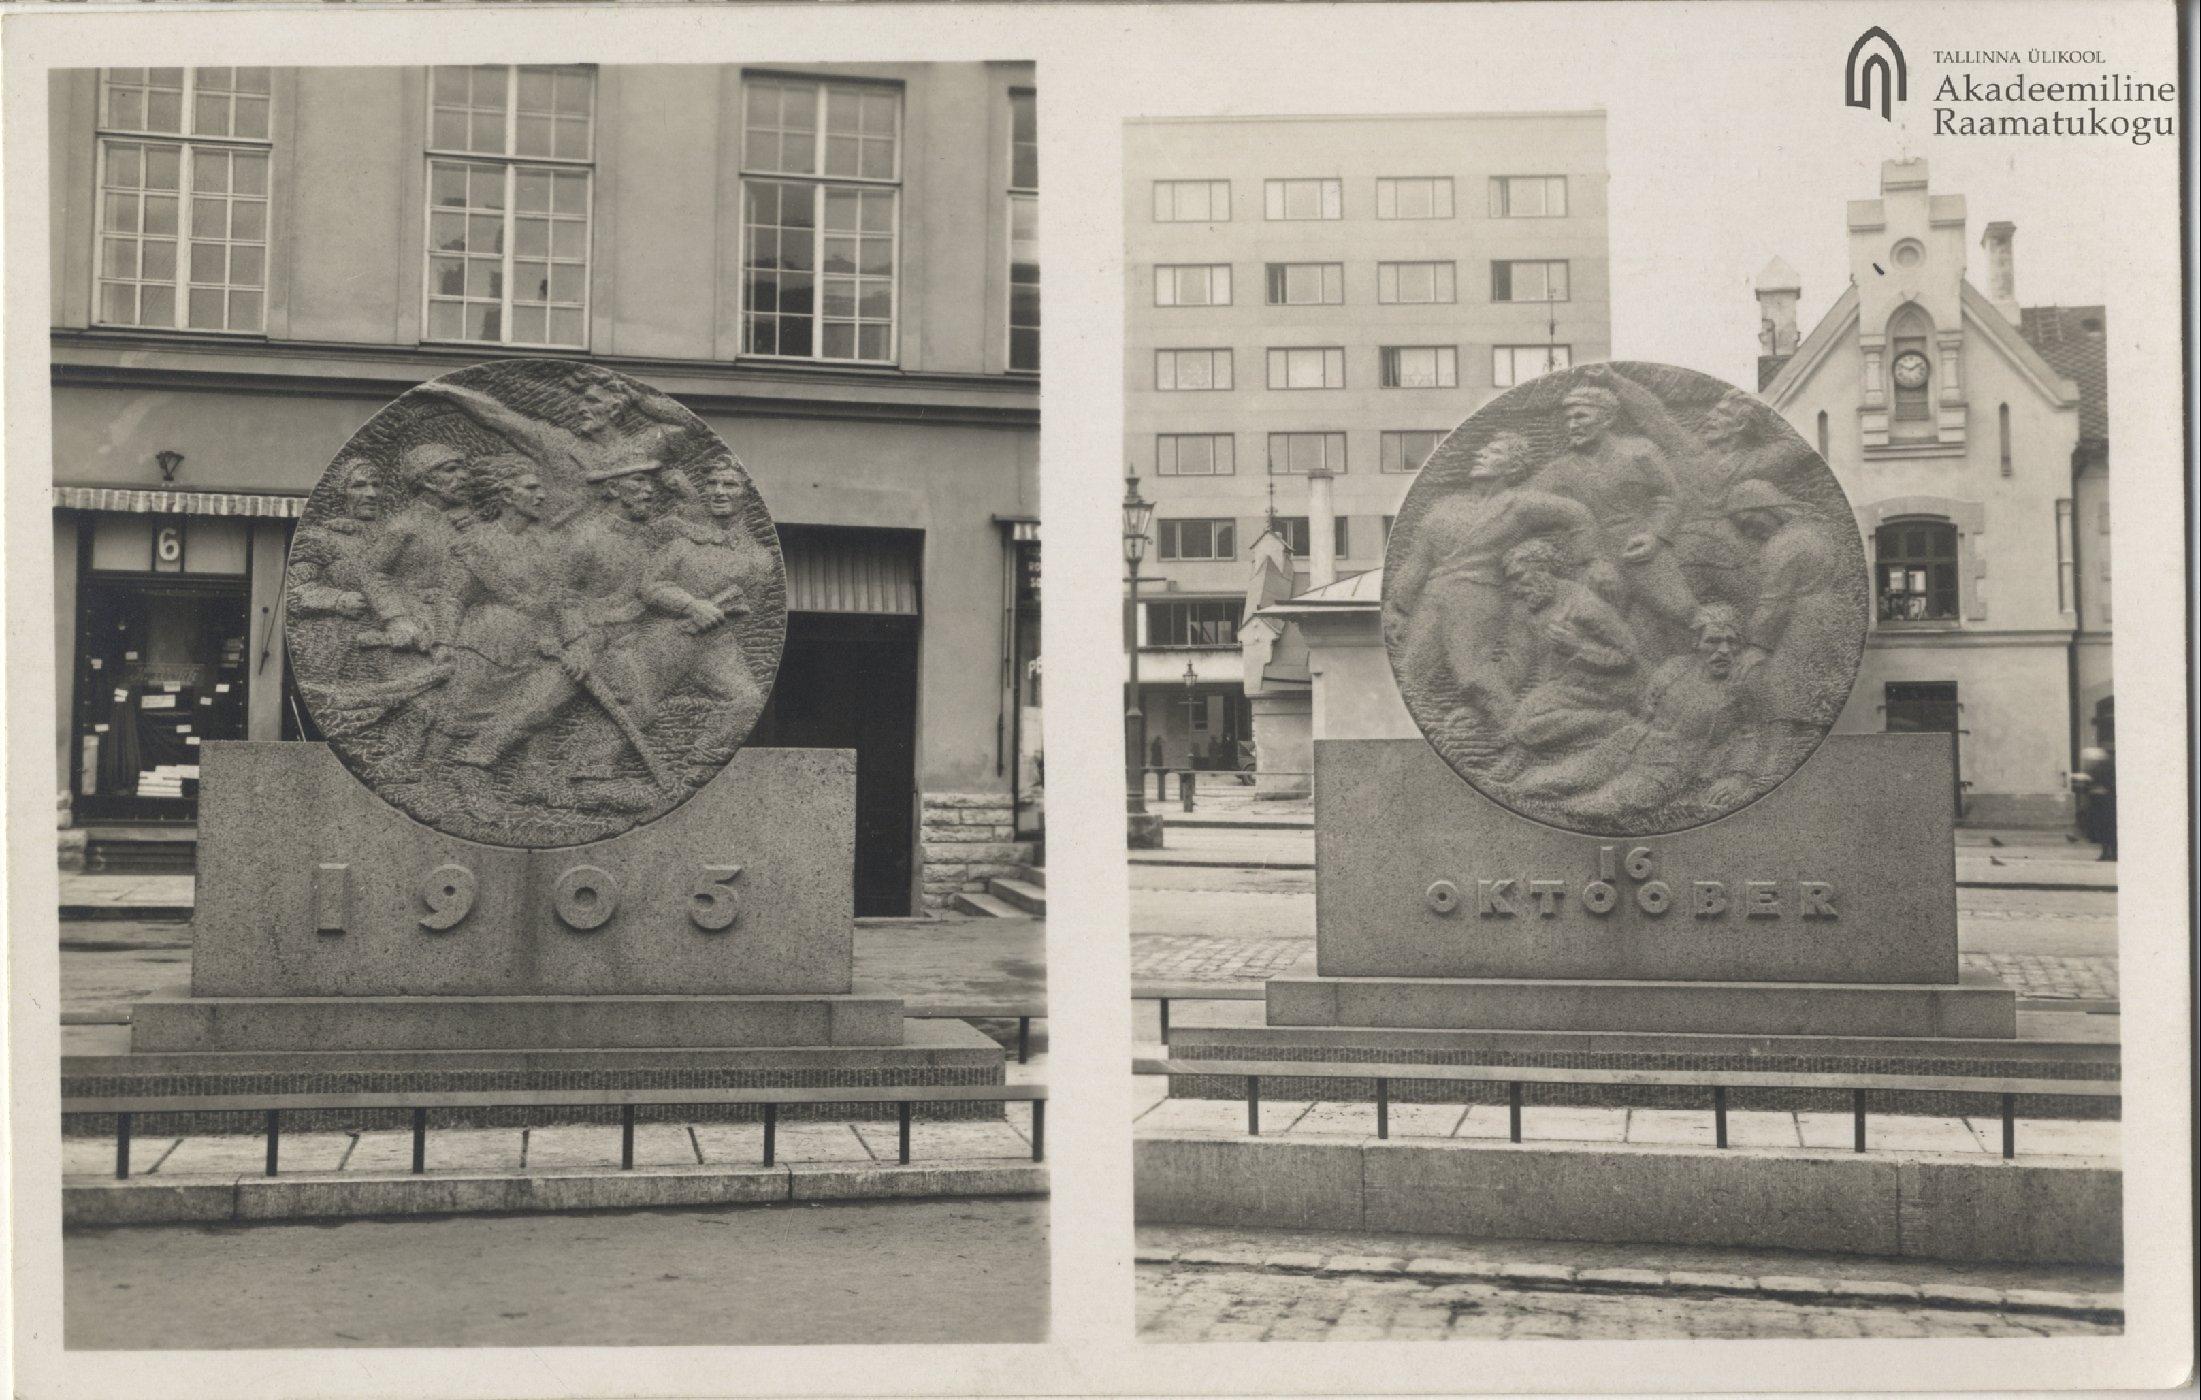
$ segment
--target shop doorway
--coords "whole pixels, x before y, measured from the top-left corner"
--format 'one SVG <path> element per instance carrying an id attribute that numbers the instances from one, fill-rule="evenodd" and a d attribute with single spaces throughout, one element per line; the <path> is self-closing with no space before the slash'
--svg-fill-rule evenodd
<path id="1" fill-rule="evenodd" d="M 1888 682 L 1885 688 L 1886 733 L 1940 732 L 1949 734 L 1952 753 L 1953 801 L 1955 814 L 1960 818 L 1965 815 L 1961 759 L 1961 709 L 1956 682 Z"/>
<path id="2" fill-rule="evenodd" d="M 857 754 L 854 909 L 860 917 L 901 917 L 910 914 L 915 832 L 919 621 L 916 617 L 804 612 L 789 612 L 784 650 L 775 687 L 749 742 L 753 746 L 848 748 Z"/>
<path id="3" fill-rule="evenodd" d="M 204 741 L 245 738 L 249 674 L 249 597 L 242 580 L 120 579 L 88 575 L 80 582 L 71 771 L 72 809 L 77 822 L 190 823 L 197 815 L 199 745 Z"/>

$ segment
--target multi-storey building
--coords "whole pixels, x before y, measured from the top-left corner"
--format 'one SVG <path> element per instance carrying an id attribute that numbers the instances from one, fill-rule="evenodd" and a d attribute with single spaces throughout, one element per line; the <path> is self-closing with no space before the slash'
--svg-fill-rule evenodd
<path id="1" fill-rule="evenodd" d="M 1604 114 L 1594 112 L 1172 119 L 1137 120 L 1126 127 L 1126 459 L 1156 511 L 1136 622 L 1146 729 L 1171 767 L 1229 752 L 1253 731 L 1239 641 L 1256 538 L 1273 527 L 1283 538 L 1299 588 L 1380 566 L 1389 523 L 1422 461 L 1444 434 L 1500 389 L 1556 367 L 1610 356 Z M 1309 519 L 1334 518 L 1323 539 L 1310 538 Z M 1331 507 L 1308 504 L 1327 474 Z"/>
<path id="2" fill-rule="evenodd" d="M 2106 313 L 2103 307 L 2020 307 L 2016 298 L 2012 222 L 1989 222 L 1983 233 L 1987 291 L 1967 280 L 1967 209 L 1962 195 L 1931 193 L 1924 160 L 1885 163 L 1879 198 L 1848 203 L 1849 285 L 1799 342 L 1797 276 L 1778 260 L 1760 276 L 1762 396 L 1825 456 L 1849 496 L 1873 567 L 1876 606 L 1859 678 L 1836 732 L 1939 730 L 1953 734 L 1958 756 L 1957 812 L 1978 823 L 2067 822 L 2070 778 L 2081 746 L 2109 733 L 2112 711 Z"/>
<path id="3" fill-rule="evenodd" d="M 200 741 L 311 737 L 310 718 L 288 696 L 280 614 L 286 546 L 305 495 L 351 433 L 388 400 L 424 380 L 494 356 L 583 357 L 655 384 L 697 412 L 735 448 L 780 524 L 789 572 L 789 629 L 777 687 L 752 743 L 852 747 L 858 754 L 857 912 L 901 914 L 1024 857 L 1035 820 L 1039 334 L 1036 101 L 1031 64 L 939 65 L 122 69 L 58 73 L 50 89 L 54 537 L 59 641 L 57 761 L 66 821 L 114 831 L 193 822 Z"/>

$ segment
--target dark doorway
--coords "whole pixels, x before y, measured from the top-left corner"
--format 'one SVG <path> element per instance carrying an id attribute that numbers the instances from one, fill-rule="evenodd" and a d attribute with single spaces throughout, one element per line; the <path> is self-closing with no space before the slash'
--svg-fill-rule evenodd
<path id="1" fill-rule="evenodd" d="M 857 754 L 855 912 L 862 917 L 903 916 L 910 914 L 914 836 L 919 623 L 916 617 L 790 612 L 786 642 L 775 688 L 749 743 L 756 746 L 848 748 Z"/>
<path id="2" fill-rule="evenodd" d="M 200 741 L 245 737 L 250 607 L 242 581 L 133 580 L 87 576 L 80 582 L 71 775 L 74 817 L 82 821 L 189 822 L 196 818 Z"/>
<path id="3" fill-rule="evenodd" d="M 1888 733 L 1943 732 L 1950 736 L 1954 780 L 1952 800 L 1957 817 L 1964 816 L 1963 783 L 1961 776 L 1961 707 L 1958 700 L 1958 685 L 1953 682 L 1888 682 L 1885 688 L 1885 728 Z"/>

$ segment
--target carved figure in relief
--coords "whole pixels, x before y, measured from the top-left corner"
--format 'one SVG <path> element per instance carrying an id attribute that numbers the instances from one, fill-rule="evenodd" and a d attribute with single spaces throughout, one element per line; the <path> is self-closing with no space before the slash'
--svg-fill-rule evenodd
<path id="1" fill-rule="evenodd" d="M 470 509 L 464 497 L 467 474 L 467 454 L 447 443 L 430 441 L 406 449 L 400 462 L 404 481 L 414 498 L 369 538 L 361 573 L 362 588 L 379 629 L 356 636 L 357 645 L 427 652 L 438 637 L 448 635 L 449 578 L 455 534 L 452 518 Z"/>
<path id="2" fill-rule="evenodd" d="M 352 459 L 338 463 L 336 470 L 342 474 L 345 514 L 329 518 L 314 529 L 299 531 L 293 543 L 291 567 L 296 578 L 291 606 L 309 614 L 329 614 L 352 618 L 365 616 L 369 603 L 362 584 L 361 564 L 368 533 L 382 516 L 382 495 L 373 462 Z"/>
<path id="3" fill-rule="evenodd" d="M 1452 767 L 1496 800 L 1543 821 L 1600 834 L 1649 834 L 1707 822 L 1765 793 L 1805 759 L 1840 711 L 1856 672 L 1870 599 L 1862 546 L 1839 486 L 1810 448 L 1753 399 L 1702 374 L 1655 365 L 1589 365 L 1518 385 L 1483 407 L 1430 456 L 1393 525 L 1384 578 L 1384 639 L 1408 709 Z"/>

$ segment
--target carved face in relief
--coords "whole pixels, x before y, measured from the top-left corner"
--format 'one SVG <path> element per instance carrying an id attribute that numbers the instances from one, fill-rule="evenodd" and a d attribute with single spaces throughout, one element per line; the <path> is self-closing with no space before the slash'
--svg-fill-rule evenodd
<path id="1" fill-rule="evenodd" d="M 664 394 L 594 367 L 522 358 L 479 365 L 422 385 L 390 404 L 358 431 L 309 498 L 297 535 L 310 552 L 290 571 L 284 629 L 300 698 L 346 770 L 408 816 L 459 839 L 521 849 L 580 846 L 620 834 L 670 812 L 722 771 L 756 723 L 775 680 L 785 630 L 786 582 L 776 529 L 736 458 L 706 426 Z M 708 511 L 716 530 L 635 528 L 677 511 L 698 521 Z M 330 577 L 346 578 L 350 607 L 327 606 Z M 354 523 L 338 529 L 316 528 L 339 515 Z"/>
<path id="2" fill-rule="evenodd" d="M 1830 471 L 1804 441 L 1740 390 L 1688 370 L 1649 364 L 1594 364 L 1510 388 L 1460 425 L 1429 458 L 1401 506 L 1388 543 L 1383 577 L 1386 650 L 1408 711 L 1446 763 L 1488 798 L 1524 817 L 1568 830 L 1607 836 L 1652 836 L 1714 822 L 1766 794 L 1808 759 L 1841 710 L 1856 677 L 1869 611 L 1869 578 L 1854 515 Z M 1719 724 L 1675 723 L 1690 705 L 1724 705 Z"/>

